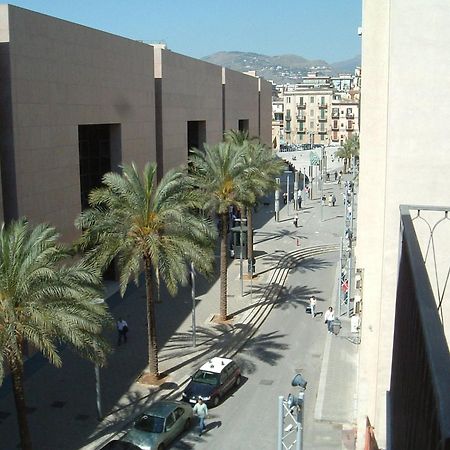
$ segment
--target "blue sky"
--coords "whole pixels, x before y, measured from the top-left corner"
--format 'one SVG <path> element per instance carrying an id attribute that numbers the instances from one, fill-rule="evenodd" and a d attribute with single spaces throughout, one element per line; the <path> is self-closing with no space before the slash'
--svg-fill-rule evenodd
<path id="1" fill-rule="evenodd" d="M 360 40 L 357 34 L 357 27 L 361 25 L 361 0 L 212 0 L 16 0 L 12 4 L 53 16 L 134 39 L 150 42 L 166 42 L 169 48 L 176 52 L 199 58 L 220 51 L 248 51 L 270 55 L 297 54 L 310 59 L 323 59 L 330 63 L 352 58 L 360 53 Z"/>

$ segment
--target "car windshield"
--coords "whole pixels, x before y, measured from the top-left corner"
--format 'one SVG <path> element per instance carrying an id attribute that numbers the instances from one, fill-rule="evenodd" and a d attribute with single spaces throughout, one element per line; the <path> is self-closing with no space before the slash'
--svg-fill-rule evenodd
<path id="1" fill-rule="evenodd" d="M 134 426 L 135 428 L 142 431 L 154 433 L 159 433 L 163 432 L 164 426 L 164 419 L 160 417 L 145 414 L 136 420 Z"/>
<path id="2" fill-rule="evenodd" d="M 206 384 L 211 385 L 217 385 L 219 380 L 219 374 L 216 373 L 199 370 L 194 374 L 193 379 L 194 382 Z"/>

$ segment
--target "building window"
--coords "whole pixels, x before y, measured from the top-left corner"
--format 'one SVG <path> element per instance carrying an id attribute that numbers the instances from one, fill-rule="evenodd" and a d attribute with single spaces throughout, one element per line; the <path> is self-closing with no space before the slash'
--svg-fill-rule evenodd
<path id="1" fill-rule="evenodd" d="M 300 105 L 303 105 L 304 103 L 304 98 L 302 97 L 300 97 Z"/>
<path id="2" fill-rule="evenodd" d="M 203 149 L 203 145 L 206 141 L 206 121 L 187 121 L 187 153 L 189 154 L 190 149 L 193 148 Z"/>
<path id="3" fill-rule="evenodd" d="M 310 127 L 308 128 L 313 129 L 314 127 L 314 122 L 312 121 L 310 121 Z"/>
<path id="4" fill-rule="evenodd" d="M 325 103 L 325 97 L 322 96 L 321 99 L 321 105 L 324 105 Z"/>
<path id="5" fill-rule="evenodd" d="M 238 130 L 241 131 L 249 131 L 249 119 L 239 119 L 238 122 Z"/>
<path id="6" fill-rule="evenodd" d="M 313 104 L 314 102 L 314 97 L 311 96 L 310 99 L 310 103 Z"/>
<path id="7" fill-rule="evenodd" d="M 310 111 L 310 116 L 314 116 L 314 111 L 312 108 Z"/>
<path id="8" fill-rule="evenodd" d="M 286 102 L 289 103 L 291 103 L 291 97 L 289 96 L 286 97 Z"/>
<path id="9" fill-rule="evenodd" d="M 325 139 L 325 135 L 323 134 L 321 134 L 321 139 L 319 140 L 324 141 Z"/>

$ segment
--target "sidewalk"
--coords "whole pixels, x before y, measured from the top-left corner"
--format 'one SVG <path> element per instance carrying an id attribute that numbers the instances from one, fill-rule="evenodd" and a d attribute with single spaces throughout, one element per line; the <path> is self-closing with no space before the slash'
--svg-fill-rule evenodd
<path id="1" fill-rule="evenodd" d="M 291 203 L 289 217 L 286 206 L 280 211 L 280 222 L 274 222 L 273 201 L 272 196 L 260 207 L 254 218 L 255 238 L 256 276 L 252 282 L 244 279 L 244 292 L 242 297 L 238 258 L 230 263 L 228 274 L 228 308 L 234 319 L 230 323 L 218 325 L 210 321 L 219 308 L 219 288 L 218 269 L 212 280 L 196 278 L 196 312 L 197 346 L 192 348 L 190 286 L 181 289 L 175 299 L 165 292 L 161 294 L 162 303 L 156 307 L 160 371 L 167 375 L 160 387 L 152 387 L 136 382 L 145 369 L 147 352 L 145 290 L 143 284 L 138 288 L 130 285 L 123 300 L 116 291 L 107 300 L 113 316 L 125 318 L 129 325 L 128 343 L 115 348 L 108 361 L 108 365 L 100 370 L 102 407 L 105 418 L 99 423 L 96 418 L 95 378 L 93 365 L 79 358 L 67 349 L 62 350 L 63 366 L 60 370 L 47 364 L 37 355 L 28 361 L 26 367 L 26 397 L 29 410 L 29 422 L 34 448 L 40 450 L 98 449 L 122 430 L 147 405 L 156 399 L 179 393 L 194 370 L 208 357 L 219 354 L 230 355 L 237 352 L 269 312 L 290 267 L 312 248 L 319 251 L 338 244 L 343 228 L 342 188 L 332 182 L 324 184 L 324 192 L 328 195 L 335 191 L 338 202 L 336 207 L 323 207 L 323 222 L 321 216 L 320 198 L 304 201 L 299 216 L 299 228 L 293 226 L 294 211 Z M 334 400 L 325 402 L 316 419 L 348 423 L 350 428 L 354 417 L 353 398 L 348 399 L 356 376 L 356 345 L 342 338 L 346 331 L 346 322 L 340 335 L 328 340 L 323 363 L 320 388 L 324 397 Z M 0 449 L 11 450 L 19 443 L 14 404 L 9 383 L 6 379 L 0 390 Z M 116 342 L 115 330 L 108 330 L 106 336 L 114 347 Z M 244 274 L 248 266 L 244 259 Z M 341 405 L 340 410 L 333 405 Z M 329 415 L 333 411 L 341 413 Z"/>

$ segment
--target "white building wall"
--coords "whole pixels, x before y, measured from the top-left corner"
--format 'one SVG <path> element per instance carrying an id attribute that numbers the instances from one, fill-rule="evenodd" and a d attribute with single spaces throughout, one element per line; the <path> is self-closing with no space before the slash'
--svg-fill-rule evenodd
<path id="1" fill-rule="evenodd" d="M 358 416 L 359 422 L 358 449 L 363 448 L 363 428 L 366 414 L 375 428 L 376 437 L 381 448 L 386 447 L 386 407 L 390 376 L 399 240 L 399 204 L 450 205 L 450 166 L 449 147 L 443 134 L 449 117 L 450 83 L 441 82 L 449 77 L 450 63 L 447 52 L 450 45 L 450 3 L 446 0 L 432 0 L 421 2 L 379 0 L 375 2 L 365 1 L 363 9 L 361 119 L 360 197 L 358 219 L 357 266 L 364 268 L 364 298 L 358 391 Z"/>

